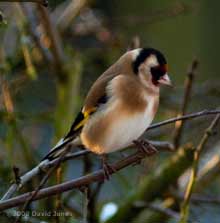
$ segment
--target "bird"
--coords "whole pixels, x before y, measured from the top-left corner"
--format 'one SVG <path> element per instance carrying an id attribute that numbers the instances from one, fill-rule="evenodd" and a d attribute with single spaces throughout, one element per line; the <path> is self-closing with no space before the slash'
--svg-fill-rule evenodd
<path id="1" fill-rule="evenodd" d="M 63 152 L 67 150 L 68 145 L 82 146 L 86 149 L 102 157 L 104 173 L 107 177 L 114 171 L 107 162 L 106 155 L 113 152 L 118 151 L 132 144 L 147 152 L 147 148 L 149 147 L 149 143 L 143 140 L 138 140 L 139 138 L 150 125 L 154 118 L 158 108 L 160 92 L 160 85 L 166 85 L 171 86 L 172 84 L 168 74 L 168 67 L 166 58 L 159 50 L 152 48 L 140 48 L 127 51 L 96 80 L 91 87 L 86 97 L 82 108 L 76 117 L 69 131 L 50 151 L 43 159 L 52 160 L 60 156 Z"/>

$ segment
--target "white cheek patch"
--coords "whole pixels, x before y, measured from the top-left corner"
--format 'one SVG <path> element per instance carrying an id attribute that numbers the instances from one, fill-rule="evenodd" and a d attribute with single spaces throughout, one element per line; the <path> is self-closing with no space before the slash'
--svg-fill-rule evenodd
<path id="1" fill-rule="evenodd" d="M 132 59 L 134 62 L 139 54 L 140 54 L 141 48 L 137 48 L 139 49 L 135 49 L 131 51 Z"/>
<path id="2" fill-rule="evenodd" d="M 145 66 L 149 68 L 154 67 L 159 65 L 158 61 L 155 55 L 152 55 L 148 57 L 145 61 L 145 63 L 144 61 Z"/>

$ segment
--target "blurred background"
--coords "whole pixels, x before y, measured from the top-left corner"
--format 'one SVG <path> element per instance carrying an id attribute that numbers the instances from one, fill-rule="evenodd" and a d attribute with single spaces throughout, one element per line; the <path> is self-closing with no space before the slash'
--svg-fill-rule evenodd
<path id="1" fill-rule="evenodd" d="M 17 166 L 21 174 L 34 167 L 56 142 L 68 131 L 75 116 L 80 109 L 87 91 L 96 78 L 129 49 L 137 47 L 153 47 L 163 52 L 167 56 L 170 76 L 175 86 L 174 89 L 162 89 L 160 107 L 154 123 L 181 114 L 220 107 L 220 83 L 219 72 L 220 32 L 218 28 L 220 24 L 219 1 L 197 0 L 162 0 L 104 0 L 49 0 L 49 7 L 45 7 L 34 3 L 0 3 L 0 82 L 1 86 L 0 101 L 0 195 L 4 194 L 13 180 L 12 166 Z M 88 222 L 94 223 L 101 222 L 121 223 L 125 222 L 146 223 L 177 222 L 185 188 L 189 178 L 189 168 L 192 163 L 189 158 L 176 166 L 181 170 L 177 175 L 172 167 L 172 163 L 180 154 L 176 153 L 163 153 L 146 159 L 139 165 L 129 167 L 116 174 L 107 182 L 89 187 L 89 194 L 93 195 L 88 205 Z M 214 223 L 220 222 L 219 204 L 220 204 L 219 185 L 220 161 L 219 157 L 220 137 L 218 124 L 216 134 L 210 138 L 200 159 L 199 176 L 194 190 L 196 194 L 190 203 L 189 222 Z M 84 194 L 76 190 L 58 196 L 31 203 L 27 210 L 61 210 L 72 214 L 67 217 L 36 217 L 21 220 L 27 222 L 82 222 Z M 175 136 L 179 130 L 174 124 L 150 131 L 145 135 L 151 140 L 172 142 L 177 150 L 186 150 L 197 146 L 213 117 L 205 117 L 199 119 L 187 121 L 181 131 L 181 136 Z M 62 167 L 60 181 L 66 181 L 86 174 L 100 168 L 100 159 L 94 155 L 89 155 L 65 163 Z M 142 184 L 151 182 L 162 173 L 161 179 L 166 189 L 152 192 L 144 191 L 155 195 L 137 204 L 137 200 L 133 200 Z M 191 74 L 193 73 L 192 87 L 185 108 L 183 105 L 186 92 L 186 84 Z M 40 177 L 33 180 L 20 191 L 24 192 L 32 190 L 39 184 Z M 0 222 L 14 222 L 14 215 L 0 213 Z M 110 155 L 111 163 L 132 151 L 125 151 Z M 134 201 L 129 218 L 122 210 L 130 200 Z M 57 178 L 55 173 L 47 185 L 57 184 Z M 193 61 L 199 67 L 190 72 Z M 167 182 L 162 179 L 167 176 Z"/>

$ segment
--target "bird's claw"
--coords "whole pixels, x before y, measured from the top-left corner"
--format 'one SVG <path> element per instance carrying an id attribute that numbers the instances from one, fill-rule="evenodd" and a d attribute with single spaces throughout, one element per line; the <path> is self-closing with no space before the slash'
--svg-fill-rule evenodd
<path id="1" fill-rule="evenodd" d="M 147 156 L 151 156 L 155 154 L 156 153 L 158 153 L 158 151 L 152 144 L 145 140 L 134 140 L 133 143 L 137 146 L 138 150 L 139 150 L 143 153 L 149 155 Z"/>
<path id="2" fill-rule="evenodd" d="M 111 175 L 117 171 L 113 168 L 113 167 L 106 163 L 104 164 L 103 164 L 104 178 L 105 180 L 109 180 L 110 179 L 110 175 Z"/>
<path id="3" fill-rule="evenodd" d="M 107 161 L 107 158 L 104 154 L 102 157 L 102 166 L 104 173 L 104 180 L 108 180 L 110 179 L 110 175 L 111 175 L 116 172 L 116 169 L 110 165 L 109 165 Z"/>

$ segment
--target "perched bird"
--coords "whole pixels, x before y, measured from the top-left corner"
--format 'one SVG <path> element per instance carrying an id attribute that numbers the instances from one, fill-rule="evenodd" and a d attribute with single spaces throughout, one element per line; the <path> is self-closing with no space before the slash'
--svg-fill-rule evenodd
<path id="1" fill-rule="evenodd" d="M 138 146 L 143 149 L 145 144 L 143 141 L 138 141 L 138 139 L 150 125 L 157 111 L 159 100 L 159 95 L 160 85 L 172 85 L 167 72 L 167 62 L 163 54 L 158 50 L 151 48 L 140 48 L 127 52 L 123 55 L 95 81 L 88 93 L 83 107 L 73 123 L 67 135 L 62 139 L 58 143 L 49 153 L 44 159 L 53 159 L 57 157 L 64 151 L 70 143 L 74 145 L 82 145 L 87 149 L 97 154 L 102 155 L 104 171 L 108 174 L 108 170 L 109 166 L 106 161 L 105 154 L 120 150 L 134 143 Z"/>

